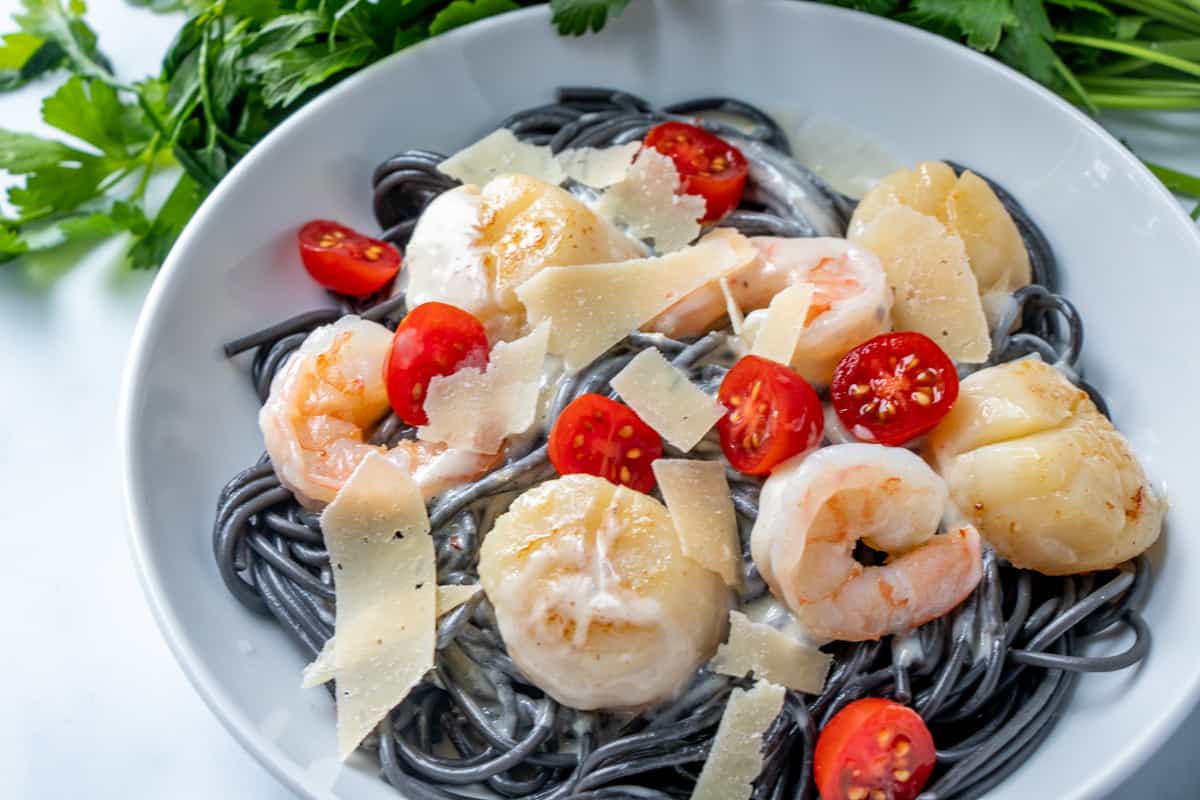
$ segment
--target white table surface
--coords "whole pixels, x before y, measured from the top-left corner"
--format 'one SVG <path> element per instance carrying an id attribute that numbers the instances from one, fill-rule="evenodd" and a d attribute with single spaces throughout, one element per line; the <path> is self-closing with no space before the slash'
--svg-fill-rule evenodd
<path id="1" fill-rule="evenodd" d="M 6 575 L 0 582 L 0 641 L 0 798 L 222 798 L 226 800 L 280 800 L 293 796 L 240 748 L 193 691 L 162 640 L 142 596 L 129 553 L 116 436 L 116 411 L 120 379 L 135 321 L 153 273 L 132 273 L 115 263 L 116 246 L 109 244 L 92 253 L 78 252 L 21 266 L 0 265 L 0 452 L 0 527 L 8 553 Z M 136 10 L 120 0 L 92 0 L 89 18 L 121 75 L 133 79 L 153 72 L 180 19 Z M 1200 796 L 1200 761 L 1193 755 L 1200 736 L 1200 713 L 1195 713 L 1167 746 L 1110 799 L 1184 800 Z M 1168 124 L 1113 121 L 1142 155 L 1200 172 L 1200 113 Z M 44 132 L 37 110 L 50 81 L 0 97 L 0 127 Z M 18 0 L 0 0 L 0 31 L 12 29 L 6 22 Z"/>

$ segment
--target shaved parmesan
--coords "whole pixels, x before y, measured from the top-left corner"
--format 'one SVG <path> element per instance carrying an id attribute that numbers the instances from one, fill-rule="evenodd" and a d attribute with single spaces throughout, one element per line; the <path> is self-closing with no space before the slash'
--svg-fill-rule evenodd
<path id="1" fill-rule="evenodd" d="M 603 148 L 582 148 L 566 150 L 557 156 L 558 162 L 566 176 L 589 187 L 597 189 L 607 188 L 624 180 L 636 155 L 642 147 L 641 142 L 631 142 L 626 144 Z"/>
<path id="2" fill-rule="evenodd" d="M 419 488 L 406 470 L 373 451 L 357 467 L 321 516 L 321 526 L 336 578 L 336 613 L 333 655 L 337 685 L 338 756 L 344 760 L 395 706 L 400 703 L 434 664 L 436 616 L 436 560 L 428 517 Z"/>
<path id="3" fill-rule="evenodd" d="M 550 335 L 550 323 L 542 322 L 528 335 L 512 342 L 500 342 L 492 349 L 486 371 L 475 368 L 464 368 L 446 376 L 437 376 L 430 381 L 424 407 L 430 422 L 418 429 L 418 437 L 424 441 L 443 442 L 456 449 L 487 454 L 497 454 L 508 436 L 524 432 L 534 423 L 537 413 L 542 370 Z"/>
<path id="4" fill-rule="evenodd" d="M 465 603 L 477 594 L 482 587 L 478 584 L 472 585 L 442 585 L 437 587 L 437 612 L 439 617 Z"/>
<path id="5" fill-rule="evenodd" d="M 751 353 L 789 366 L 805 324 L 813 293 L 813 285 L 801 283 L 789 286 L 778 293 L 770 302 L 766 317 L 755 337 Z"/>
<path id="6" fill-rule="evenodd" d="M 464 183 L 482 186 L 495 177 L 502 174 L 522 174 L 556 185 L 563 181 L 565 173 L 549 147 L 521 143 L 509 129 L 501 128 L 444 160 L 438 166 L 439 171 Z"/>
<path id="7" fill-rule="evenodd" d="M 677 169 L 670 158 L 652 149 L 642 150 L 621 181 L 611 186 L 597 202 L 596 211 L 603 216 L 626 227 L 637 238 L 653 240 L 656 250 L 661 253 L 673 251 L 685 246 L 700 234 L 700 222 L 706 211 L 706 202 L 702 197 L 679 193 L 681 183 Z"/>
<path id="8" fill-rule="evenodd" d="M 730 631 L 728 642 L 720 646 L 710 665 L 714 672 L 741 678 L 752 671 L 756 679 L 770 681 L 801 692 L 817 695 L 823 689 L 832 656 L 806 645 L 766 624 L 751 621 L 746 615 L 737 611 L 730 611 Z"/>
<path id="9" fill-rule="evenodd" d="M 323 648 L 313 662 L 306 666 L 302 676 L 302 688 L 311 688 L 336 679 L 336 669 L 334 661 L 335 640 L 332 636 L 326 642 Z M 442 616 L 460 606 L 479 593 L 481 587 L 478 583 L 471 585 L 440 585 L 436 587 L 436 598 L 437 616 Z"/>
<path id="10" fill-rule="evenodd" d="M 648 424 L 674 446 L 686 452 L 694 447 L 725 413 L 725 407 L 693 384 L 685 373 L 671 365 L 656 348 L 651 347 L 642 351 L 611 380 L 611 384 L 625 402 Z"/>
<path id="11" fill-rule="evenodd" d="M 551 320 L 550 351 L 563 356 L 568 369 L 577 371 L 602 354 L 610 347 L 694 290 L 729 273 L 752 260 L 757 252 L 744 236 L 729 229 L 717 229 L 693 246 L 664 256 L 625 261 L 617 263 L 545 268 L 517 288 L 517 294 L 525 306 L 531 324 Z"/>
<path id="12" fill-rule="evenodd" d="M 302 688 L 312 688 L 323 684 L 335 679 L 336 675 L 336 669 L 334 661 L 334 638 L 330 637 L 326 642 L 323 648 L 312 663 L 306 666 L 302 674 Z"/>
<path id="13" fill-rule="evenodd" d="M 727 315 L 730 321 L 731 328 L 735 336 L 741 336 L 743 332 L 744 314 L 732 292 L 730 281 L 728 276 L 724 276 L 718 281 L 726 304 Z"/>
<path id="14" fill-rule="evenodd" d="M 735 513 L 723 465 L 715 461 L 659 459 L 653 462 L 652 468 L 669 511 L 683 554 L 710 571 L 720 575 L 728 586 L 738 588 L 743 584 L 741 549 Z"/>
<path id="15" fill-rule="evenodd" d="M 759 680 L 750 690 L 734 689 L 727 704 L 710 751 L 691 796 L 692 800 L 749 800 L 752 794 L 752 784 L 762 769 L 764 733 L 781 711 L 785 696 L 785 687 Z"/>

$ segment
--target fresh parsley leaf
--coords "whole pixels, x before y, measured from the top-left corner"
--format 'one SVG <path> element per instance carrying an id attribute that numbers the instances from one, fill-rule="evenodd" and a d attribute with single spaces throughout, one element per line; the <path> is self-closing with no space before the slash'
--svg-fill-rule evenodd
<path id="1" fill-rule="evenodd" d="M 7 227 L 0 225 L 0 263 L 13 260 L 28 250 L 28 244 L 16 231 L 12 230 Z"/>
<path id="2" fill-rule="evenodd" d="M 591 31 L 598 32 L 604 27 L 610 14 L 615 18 L 628 6 L 629 0 L 549 0 L 552 11 L 552 21 L 560 34 L 580 36 Z"/>
<path id="3" fill-rule="evenodd" d="M 43 38 L 32 34 L 19 32 L 3 35 L 0 39 L 0 91 L 8 91 L 19 87 L 46 72 L 57 67 L 62 62 L 62 50 L 55 44 L 46 42 Z"/>
<path id="4" fill-rule="evenodd" d="M 913 0 L 910 17 L 923 26 L 930 24 L 937 26 L 940 30 L 956 30 L 963 36 L 970 47 L 989 53 L 998 46 L 1004 29 L 1016 23 L 1011 0 Z"/>
<path id="5" fill-rule="evenodd" d="M 1050 44 L 1054 35 L 1042 0 L 1013 0 L 1013 8 L 1016 20 L 1009 28 L 995 52 L 996 56 L 1010 66 L 1046 85 L 1054 84 L 1056 56 Z"/>
<path id="6" fill-rule="evenodd" d="M 89 154 L 74 149 L 61 142 L 43 138 L 30 134 L 0 129 L 0 169 L 14 175 L 25 174 L 56 165 L 60 162 L 90 158 Z"/>
<path id="7" fill-rule="evenodd" d="M 8 200 L 26 216 L 42 216 L 70 212 L 97 196 L 101 182 L 110 174 L 110 169 L 98 158 L 87 156 L 76 160 L 64 162 L 35 170 L 27 175 L 24 185 L 10 188 L 8 192 Z"/>
<path id="8" fill-rule="evenodd" d="M 75 75 L 67 81 L 53 94 L 42 102 L 42 119 L 49 125 L 89 143 L 111 157 L 122 159 L 129 157 L 129 146 L 144 141 L 147 133 L 136 123 L 140 113 L 132 106 L 123 103 L 111 87 L 97 80 L 87 80 Z"/>
<path id="9" fill-rule="evenodd" d="M 200 187 L 186 172 L 179 179 L 152 222 L 135 241 L 129 253 L 130 266 L 136 269 L 156 268 L 161 265 L 175 241 L 202 201 L 205 194 Z"/>
<path id="10" fill-rule="evenodd" d="M 156 13 L 167 13 L 181 11 L 196 13 L 202 11 L 208 3 L 203 0 L 125 0 L 131 5 L 147 9 Z"/>
<path id="11" fill-rule="evenodd" d="M 454 28 L 491 16 L 515 10 L 520 7 L 511 0 L 454 0 L 434 17 L 429 26 L 429 36 L 436 36 Z"/>
<path id="12" fill-rule="evenodd" d="M 314 44 L 288 50 L 273 57 L 261 75 L 263 83 L 261 90 L 264 101 L 268 107 L 291 105 L 307 91 L 320 85 L 335 75 L 366 64 L 374 48 L 371 42 L 361 42 L 341 49 L 331 49 L 323 44 Z"/>
<path id="13" fill-rule="evenodd" d="M 63 56 L 77 74 L 97 78 L 108 78 L 111 74 L 111 65 L 99 49 L 96 35 L 82 18 L 87 8 L 81 0 L 72 0 L 69 6 L 65 8 L 60 0 L 21 0 L 25 12 L 14 16 L 22 32 L 36 36 L 59 47 Z"/>

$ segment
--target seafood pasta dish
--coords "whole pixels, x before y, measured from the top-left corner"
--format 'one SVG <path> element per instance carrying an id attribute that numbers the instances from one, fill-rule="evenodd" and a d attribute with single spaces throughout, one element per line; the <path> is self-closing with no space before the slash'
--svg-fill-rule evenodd
<path id="1" fill-rule="evenodd" d="M 1111 419 L 1102 395 L 1079 372 L 1084 323 L 1070 300 L 1057 293 L 1052 245 L 1003 184 L 955 162 L 927 160 L 883 177 L 860 199 L 844 196 L 792 158 L 784 130 L 760 109 L 731 98 L 706 98 L 659 107 L 621 91 L 567 87 L 551 103 L 515 113 L 483 138 L 449 155 L 414 149 L 385 160 L 372 177 L 377 232 L 359 232 L 331 220 L 299 221 L 294 275 L 327 288 L 331 302 L 225 345 L 261 401 L 262 458 L 230 480 L 218 499 L 213 541 L 216 566 L 231 594 L 250 611 L 274 617 L 311 663 L 302 673 L 277 676 L 331 696 L 329 750 L 344 759 L 361 750 L 400 797 L 424 800 L 466 798 L 943 800 L 980 797 L 1007 778 L 1052 731 L 1082 673 L 1128 669 L 1149 654 L 1151 633 L 1139 611 L 1152 577 L 1144 553 L 1159 537 L 1168 503 Z"/>

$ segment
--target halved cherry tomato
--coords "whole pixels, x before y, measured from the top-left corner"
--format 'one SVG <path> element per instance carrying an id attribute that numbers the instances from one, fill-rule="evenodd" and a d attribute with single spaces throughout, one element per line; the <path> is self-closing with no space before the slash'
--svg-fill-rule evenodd
<path id="1" fill-rule="evenodd" d="M 585 473 L 602 477 L 613 483 L 624 485 L 641 492 L 648 492 L 656 485 L 651 463 L 662 456 L 662 439 L 631 408 L 601 395 L 588 393 L 581 395 L 566 407 L 555 422 L 549 440 L 549 458 L 560 474 Z"/>
<path id="2" fill-rule="evenodd" d="M 364 297 L 378 291 L 394 277 L 400 268 L 401 260 L 399 252 L 389 243 L 365 236 L 347 227 L 328 220 L 312 220 L 300 229 L 298 236 L 302 262 L 312 278 L 326 288 L 339 293 L 356 297 Z"/>
<path id="3" fill-rule="evenodd" d="M 482 323 L 471 314 L 454 306 L 437 302 L 427 302 L 411 310 L 397 328 L 385 366 L 386 383 L 390 405 L 400 419 L 410 425 L 423 425 L 429 422 L 424 406 L 430 380 L 437 375 L 448 375 L 462 368 L 471 367 L 484 368 L 488 362 L 488 339 Z"/>
<path id="4" fill-rule="evenodd" d="M 680 122 L 667 122 L 649 129 L 643 144 L 671 158 L 680 176 L 682 193 L 700 195 L 706 199 L 706 213 L 702 222 L 716 221 L 736 207 L 741 200 L 748 171 L 746 159 L 738 149 L 714 134 L 700 127 Z"/>
<path id="5" fill-rule="evenodd" d="M 840 421 L 856 438 L 888 445 L 899 445 L 929 431 L 946 415 L 957 398 L 959 387 L 956 367 L 946 353 L 930 338 L 915 332 L 898 332 L 880 335 L 854 348 L 841 361 L 835 371 L 830 390 L 834 408 Z"/>
<path id="6" fill-rule="evenodd" d="M 874 797 L 892 800 L 912 800 L 920 793 L 935 765 L 935 750 L 932 737 L 922 718 L 914 711 L 893 701 L 881 698 L 867 698 L 851 703 L 836 714 L 820 733 L 814 751 L 814 779 L 822 800 L 869 800 Z"/>
<path id="7" fill-rule="evenodd" d="M 718 400 L 730 410 L 717 424 L 722 448 L 731 466 L 748 475 L 766 475 L 777 464 L 817 445 L 823 435 L 824 421 L 821 403 L 815 391 L 801 376 L 782 364 L 752 355 L 747 355 L 739 360 L 724 378 L 718 392 Z"/>

